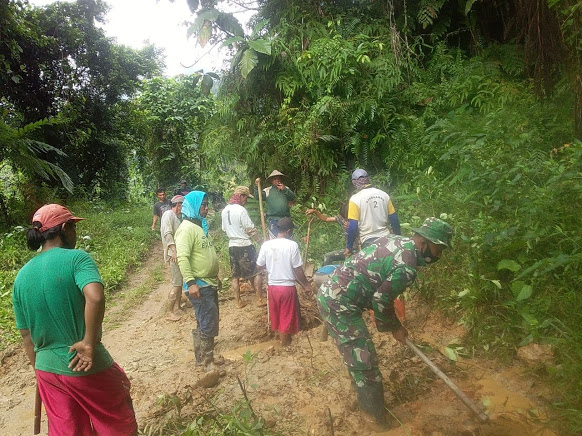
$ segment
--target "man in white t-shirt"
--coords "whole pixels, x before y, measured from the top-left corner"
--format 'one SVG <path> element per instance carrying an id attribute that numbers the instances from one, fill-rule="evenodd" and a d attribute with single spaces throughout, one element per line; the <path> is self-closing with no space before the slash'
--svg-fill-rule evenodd
<path id="1" fill-rule="evenodd" d="M 366 171 L 362 169 L 356 169 L 352 174 L 352 182 L 357 191 L 349 200 L 348 211 L 348 231 L 346 247 L 344 251 L 346 259 L 350 254 L 351 250 L 357 235 L 359 234 L 362 248 L 368 247 L 372 244 L 379 238 L 386 236 L 390 234 L 389 225 L 395 235 L 401 235 L 399 220 L 389 195 L 385 192 L 377 188 L 373 187 L 369 177 Z"/>
<path id="2" fill-rule="evenodd" d="M 299 282 L 305 291 L 313 295 L 313 290 L 304 273 L 303 264 L 298 245 L 295 241 L 291 240 L 294 227 L 290 217 L 285 217 L 277 221 L 277 238 L 266 241 L 262 245 L 256 262 L 260 270 L 266 268 L 268 275 L 268 299 L 269 313 L 272 329 L 279 332 L 282 346 L 289 346 L 292 341 L 292 335 L 297 333 L 300 329 L 300 309 L 295 282 Z"/>
<path id="3" fill-rule="evenodd" d="M 221 214 L 222 220 L 222 230 L 226 232 L 229 239 L 229 253 L 232 277 L 232 287 L 236 300 L 237 305 L 240 309 L 246 305 L 240 298 L 240 279 L 252 279 L 251 283 L 257 297 L 256 306 L 265 306 L 262 296 L 260 276 L 256 272 L 256 251 L 252 241 L 259 242 L 258 233 L 245 208 L 245 205 L 249 197 L 253 198 L 248 188 L 244 186 L 238 186 L 235 190 L 228 204 L 223 210 Z"/>

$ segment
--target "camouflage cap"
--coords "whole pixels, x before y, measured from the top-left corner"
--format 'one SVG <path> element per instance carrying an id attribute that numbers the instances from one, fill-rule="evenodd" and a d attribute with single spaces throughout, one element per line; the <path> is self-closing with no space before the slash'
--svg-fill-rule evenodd
<path id="1" fill-rule="evenodd" d="M 446 222 L 435 217 L 430 217 L 426 219 L 421 227 L 412 230 L 430 241 L 438 245 L 443 245 L 452 249 L 451 242 L 453 231 L 452 227 Z"/>

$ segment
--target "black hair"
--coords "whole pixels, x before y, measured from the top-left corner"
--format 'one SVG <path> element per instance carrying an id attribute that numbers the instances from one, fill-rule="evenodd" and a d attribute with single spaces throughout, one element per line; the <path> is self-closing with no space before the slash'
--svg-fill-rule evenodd
<path id="1" fill-rule="evenodd" d="M 156 190 L 156 194 L 158 194 L 166 191 L 165 190 L 164 188 L 159 188 Z"/>
<path id="2" fill-rule="evenodd" d="M 43 232 L 39 230 L 42 225 L 39 221 L 33 222 L 33 227 L 27 230 L 27 245 L 29 249 L 35 251 L 39 249 L 46 241 L 51 240 L 57 237 L 62 237 L 62 224 L 50 228 Z"/>

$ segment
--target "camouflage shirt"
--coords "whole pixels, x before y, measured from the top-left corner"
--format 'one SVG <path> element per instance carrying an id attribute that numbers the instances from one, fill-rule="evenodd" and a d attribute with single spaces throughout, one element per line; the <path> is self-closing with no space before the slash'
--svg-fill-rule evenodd
<path id="1" fill-rule="evenodd" d="M 323 283 L 319 293 L 330 310 L 339 314 L 348 315 L 368 309 L 373 309 L 377 327 L 379 331 L 393 331 L 399 327 L 400 323 L 395 315 L 393 301 L 400 294 L 415 280 L 418 266 L 424 266 L 425 262 L 417 253 L 412 239 L 395 235 L 380 238 L 374 243 L 346 261 L 342 266 L 338 268 L 327 281 Z"/>

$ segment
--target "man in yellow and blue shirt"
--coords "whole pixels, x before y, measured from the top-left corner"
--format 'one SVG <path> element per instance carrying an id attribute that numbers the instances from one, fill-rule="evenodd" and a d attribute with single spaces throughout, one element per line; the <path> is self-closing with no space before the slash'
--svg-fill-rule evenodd
<path id="1" fill-rule="evenodd" d="M 348 232 L 345 253 L 346 259 L 350 254 L 355 240 L 359 233 L 362 248 L 369 246 L 379 238 L 387 236 L 391 233 L 388 226 L 392 227 L 392 234 L 401 235 L 400 224 L 396 211 L 389 195 L 385 192 L 373 186 L 366 171 L 362 169 L 356 169 L 352 174 L 352 181 L 357 191 L 350 199 L 348 207 Z"/>

